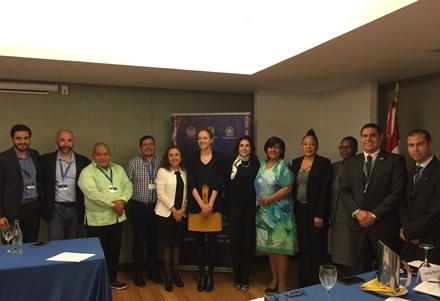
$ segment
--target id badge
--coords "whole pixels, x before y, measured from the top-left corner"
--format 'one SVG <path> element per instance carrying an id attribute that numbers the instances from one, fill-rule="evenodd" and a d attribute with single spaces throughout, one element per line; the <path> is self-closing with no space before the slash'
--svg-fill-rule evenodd
<path id="1" fill-rule="evenodd" d="M 30 183 L 26 185 L 26 190 L 31 190 L 36 188 L 35 185 L 36 184 Z"/>
<path id="2" fill-rule="evenodd" d="M 58 186 L 58 190 L 63 191 L 67 191 L 68 189 L 68 185 L 66 184 L 59 184 Z"/>
<path id="3" fill-rule="evenodd" d="M 109 186 L 109 191 L 110 193 L 114 193 L 118 191 L 117 187 L 115 186 Z"/>
<path id="4" fill-rule="evenodd" d="M 152 190 L 155 189 L 156 189 L 156 184 L 155 183 L 152 183 L 148 184 L 148 189 Z"/>

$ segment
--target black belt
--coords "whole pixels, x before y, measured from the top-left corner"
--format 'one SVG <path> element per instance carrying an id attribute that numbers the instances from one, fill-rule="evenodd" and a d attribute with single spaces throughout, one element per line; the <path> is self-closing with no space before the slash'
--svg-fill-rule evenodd
<path id="1" fill-rule="evenodd" d="M 133 199 L 133 203 L 136 204 L 142 205 L 145 206 L 156 206 L 156 203 L 145 203 L 134 200 Z"/>
<path id="2" fill-rule="evenodd" d="M 33 198 L 29 198 L 23 199 L 21 200 L 21 204 L 27 204 L 36 202 L 40 199 L 37 197 Z"/>
<path id="3" fill-rule="evenodd" d="M 76 206 L 76 202 L 63 202 L 53 201 L 57 204 L 58 204 L 68 207 L 74 207 Z"/>

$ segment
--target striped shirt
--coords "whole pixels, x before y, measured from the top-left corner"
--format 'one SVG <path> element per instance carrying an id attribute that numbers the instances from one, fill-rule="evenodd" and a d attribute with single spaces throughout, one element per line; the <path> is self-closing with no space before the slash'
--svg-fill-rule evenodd
<path id="1" fill-rule="evenodd" d="M 153 204 L 157 202 L 157 193 L 156 189 L 149 189 L 149 184 L 155 185 L 155 181 L 157 174 L 158 170 L 163 162 L 161 157 L 154 156 L 150 163 L 141 155 L 132 158 L 125 167 L 126 174 L 133 185 L 133 195 L 132 199 L 135 201 L 147 204 Z"/>

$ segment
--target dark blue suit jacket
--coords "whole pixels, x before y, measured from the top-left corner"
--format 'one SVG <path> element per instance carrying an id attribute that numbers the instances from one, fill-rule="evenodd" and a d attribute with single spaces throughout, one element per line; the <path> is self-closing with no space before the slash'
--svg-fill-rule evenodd
<path id="1" fill-rule="evenodd" d="M 433 263 L 440 264 L 440 162 L 435 156 L 430 163 L 423 169 L 422 176 L 413 189 L 413 180 L 415 169 L 410 172 L 407 183 L 406 198 L 400 207 L 400 214 L 404 235 L 407 240 L 416 239 L 421 239 L 420 243 L 430 244 L 434 246 L 434 249 L 429 251 L 429 261 Z M 405 248 L 405 253 L 410 252 L 410 257 L 403 259 L 410 260 L 417 259 L 424 260 L 424 251 L 416 245 L 407 242 Z"/>
<path id="2" fill-rule="evenodd" d="M 405 159 L 402 155 L 394 154 L 381 150 L 378 155 L 372 169 L 368 187 L 364 194 L 364 179 L 363 168 L 365 159 L 363 153 L 347 158 L 340 186 L 340 195 L 343 202 L 348 209 L 350 216 L 355 210 L 360 209 L 369 211 L 376 215 L 378 219 L 370 229 L 372 232 L 391 233 L 396 233 L 400 230 L 399 207 L 404 198 L 407 175 Z M 348 221 L 348 226 L 354 230 L 362 230 L 356 218 L 350 217 Z"/>
<path id="3" fill-rule="evenodd" d="M 0 217 L 6 217 L 11 222 L 18 218 L 20 208 L 23 197 L 23 179 L 18 159 L 14 147 L 0 154 Z M 41 171 L 39 163 L 39 155 L 38 151 L 29 148 L 29 153 L 35 165 L 37 172 L 37 192 L 39 196 L 40 202 L 44 202 L 44 197 L 42 184 Z"/>

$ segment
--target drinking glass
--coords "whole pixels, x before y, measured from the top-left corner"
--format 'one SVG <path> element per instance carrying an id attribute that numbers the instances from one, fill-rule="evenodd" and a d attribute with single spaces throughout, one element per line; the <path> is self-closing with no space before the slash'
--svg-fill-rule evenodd
<path id="1" fill-rule="evenodd" d="M 431 267 L 431 266 L 428 261 L 428 252 L 429 250 L 434 248 L 434 246 L 427 244 L 419 244 L 419 247 L 424 249 L 425 255 L 424 261 L 420 267 L 420 268 L 425 267 Z"/>
<path id="2" fill-rule="evenodd" d="M 9 227 L 4 227 L 1 229 L 3 238 L 7 241 L 8 245 L 6 253 L 8 254 L 12 254 L 12 251 L 10 247 L 10 240 L 11 240 L 13 236 L 13 232 L 11 228 Z"/>
<path id="3" fill-rule="evenodd" d="M 336 284 L 337 278 L 337 270 L 335 266 L 331 265 L 321 265 L 319 268 L 319 275 L 320 281 L 323 286 L 327 291 L 327 299 L 330 300 L 330 291 L 332 287 Z"/>

